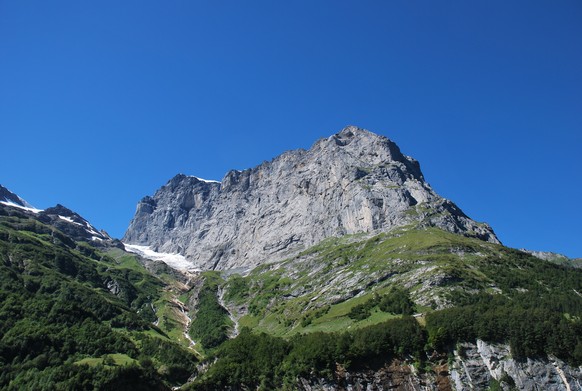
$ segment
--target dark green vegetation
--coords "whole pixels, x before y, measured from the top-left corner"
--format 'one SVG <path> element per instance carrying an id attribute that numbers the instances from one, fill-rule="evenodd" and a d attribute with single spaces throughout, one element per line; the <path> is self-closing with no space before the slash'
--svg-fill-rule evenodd
<path id="1" fill-rule="evenodd" d="M 522 294 L 509 298 L 484 294 L 476 296 L 472 303 L 449 309 L 431 312 L 426 319 L 426 326 L 422 327 L 413 317 L 407 316 L 344 333 L 327 333 L 317 332 L 296 335 L 288 340 L 263 333 L 254 334 L 246 329 L 236 338 L 222 345 L 216 353 L 218 360 L 209 370 L 192 384 L 192 389 L 210 390 L 242 385 L 251 389 L 295 389 L 297 378 L 325 378 L 332 381 L 338 367 L 355 372 L 362 367 L 372 367 L 377 363 L 387 363 L 393 358 L 412 358 L 422 372 L 431 351 L 450 352 L 456 342 L 473 341 L 477 338 L 490 342 L 509 342 L 513 357 L 517 359 L 542 357 L 550 353 L 575 365 L 582 363 L 582 325 L 579 302 L 576 319 L 566 318 L 558 307 L 568 304 L 549 300 L 538 308 L 532 295 Z"/>
<path id="2" fill-rule="evenodd" d="M 291 259 L 276 264 L 262 265 L 245 276 L 205 272 L 192 282 L 189 291 L 179 291 L 182 300 L 190 305 L 189 335 L 197 342 L 196 348 L 213 364 L 188 387 L 203 390 L 226 388 L 296 389 L 298 378 L 333 378 L 338 368 L 351 371 L 383 365 L 394 358 L 414 363 L 419 371 L 429 370 L 434 351 L 445 357 L 460 342 L 484 341 L 509 343 L 513 358 L 556 356 L 574 365 L 582 364 L 582 269 L 541 260 L 519 251 L 433 229 L 394 232 L 373 237 L 355 236 L 329 239 Z M 190 350 L 183 348 L 186 315 L 176 292 L 168 288 L 176 276 L 164 268 L 156 278 L 122 249 L 101 249 L 79 242 L 23 213 L 0 211 L 0 389 L 164 389 L 185 383 L 196 370 L 197 360 Z M 241 332 L 236 338 L 228 339 L 235 326 L 230 317 L 237 318 Z"/>
<path id="3" fill-rule="evenodd" d="M 514 359 L 554 355 L 573 365 L 582 363 L 582 270 L 545 261 L 516 250 L 432 229 L 381 235 L 370 239 L 346 238 L 328 240 L 296 258 L 274 265 L 261 266 L 245 277 L 233 276 L 223 282 L 227 307 L 234 311 L 246 305 L 249 311 L 240 318 L 240 324 L 248 327 L 238 337 L 223 344 L 212 355 L 219 360 L 192 385 L 193 389 L 211 389 L 243 385 L 251 389 L 294 388 L 298 377 L 332 379 L 337 366 L 349 370 L 357 370 L 360 365 L 371 367 L 397 358 L 415 362 L 421 371 L 434 350 L 446 356 L 460 342 L 473 342 L 478 339 L 493 343 L 509 343 Z M 420 312 L 424 314 L 416 319 L 409 315 Z"/>
<path id="4" fill-rule="evenodd" d="M 457 342 L 474 341 L 479 338 L 488 342 L 505 342 L 510 344 L 513 357 L 517 359 L 541 357 L 552 354 L 574 365 L 582 364 L 582 325 L 579 301 L 575 318 L 563 316 L 560 307 L 570 305 L 568 300 L 560 302 L 558 298 L 549 298 L 539 307 L 533 295 L 519 294 L 511 298 L 484 294 L 475 296 L 471 304 L 432 312 L 426 317 L 426 326 L 422 327 L 413 317 L 407 316 L 344 333 L 327 333 L 317 332 L 296 335 L 288 340 L 263 333 L 252 334 L 247 328 L 236 338 L 222 345 L 216 353 L 218 360 L 209 371 L 195 381 L 191 389 L 213 390 L 229 386 L 243 385 L 249 388 L 272 389 L 276 388 L 295 389 L 297 378 L 325 378 L 332 381 L 338 365 L 350 371 L 357 370 L 362 366 L 373 367 L 377 362 L 384 363 L 394 358 L 412 358 L 421 371 L 431 351 L 450 352 Z"/>
<path id="5" fill-rule="evenodd" d="M 426 322 L 430 347 L 443 351 L 457 342 L 472 341 L 479 339 L 490 342 L 505 342 L 510 344 L 512 356 L 517 359 L 524 359 L 530 357 L 542 357 L 548 354 L 554 355 L 574 365 L 582 365 L 582 322 L 581 301 L 575 304 L 578 308 L 571 308 L 572 312 L 564 314 L 562 308 L 571 307 L 573 301 L 568 299 L 561 301 L 562 297 L 548 297 L 540 301 L 535 295 L 524 293 L 509 298 L 501 296 L 479 295 L 469 304 L 433 312 L 427 315 Z"/>
<path id="6" fill-rule="evenodd" d="M 240 325 L 275 335 L 289 337 L 297 333 L 321 331 L 330 332 L 343 330 L 348 327 L 364 327 L 388 320 L 396 315 L 409 315 L 415 312 L 424 313 L 469 303 L 477 293 L 500 295 L 509 298 L 521 293 L 530 295 L 533 300 L 554 300 L 567 306 L 562 312 L 579 313 L 582 287 L 582 270 L 541 260 L 525 253 L 497 245 L 431 228 L 422 230 L 406 230 L 365 238 L 356 236 L 329 239 L 295 257 L 283 262 L 260 266 L 244 277 L 234 276 L 225 281 L 225 302 L 240 318 Z M 237 308 L 248 307 L 248 312 L 237 313 Z"/>
<path id="7" fill-rule="evenodd" d="M 197 360 L 192 354 L 169 339 L 162 330 L 151 325 L 156 318 L 151 303 L 160 298 L 164 284 L 135 263 L 132 267 L 122 266 L 113 259 L 88 244 L 75 242 L 58 230 L 19 213 L 4 211 L 0 219 L 0 368 L 0 389 L 16 390 L 91 389 L 165 389 L 168 385 L 184 383 L 194 370 Z"/>
<path id="8" fill-rule="evenodd" d="M 254 389 L 258 387 L 262 389 L 295 389 L 297 378 L 323 377 L 331 379 L 338 363 L 348 369 L 357 368 L 359 364 L 389 357 L 408 355 L 420 356 L 425 342 L 423 331 L 413 317 L 405 317 L 361 329 L 355 332 L 339 333 L 326 333 L 318 332 L 295 336 L 289 340 L 278 337 L 274 337 L 264 333 L 254 334 L 248 329 L 243 329 L 240 335 L 222 345 L 216 354 L 219 359 L 211 368 L 192 385 L 192 389 L 201 390 L 214 390 L 235 385 Z"/>
<path id="9" fill-rule="evenodd" d="M 198 294 L 195 317 L 191 323 L 189 330 L 191 337 L 199 341 L 207 349 L 213 349 L 228 339 L 228 332 L 232 324 L 229 318 L 227 310 L 221 306 L 218 300 L 218 291 L 221 280 L 217 273 L 213 272 L 206 272 L 203 276 L 203 285 Z"/>
<path id="10" fill-rule="evenodd" d="M 359 304 L 353 307 L 348 314 L 349 317 L 354 320 L 363 320 L 370 317 L 372 309 L 376 306 L 381 312 L 406 315 L 412 315 L 414 312 L 414 304 L 411 300 L 408 292 L 400 288 L 396 287 L 383 296 L 376 295 L 372 298 L 361 304 Z"/>

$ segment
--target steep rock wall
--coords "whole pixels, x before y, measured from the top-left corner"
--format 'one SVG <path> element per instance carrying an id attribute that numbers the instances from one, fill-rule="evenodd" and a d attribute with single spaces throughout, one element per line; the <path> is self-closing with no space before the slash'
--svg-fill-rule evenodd
<path id="1" fill-rule="evenodd" d="M 573 367 L 554 357 L 549 357 L 517 361 L 511 358 L 509 346 L 501 344 L 491 344 L 478 340 L 477 342 L 460 344 L 454 352 L 452 362 L 434 364 L 426 371 L 421 372 L 410 363 L 394 360 L 378 369 L 348 372 L 340 368 L 336 371 L 334 380 L 318 379 L 298 379 L 298 389 L 304 391 L 330 391 L 334 390 L 357 391 L 387 390 L 406 391 L 469 391 L 494 389 L 528 391 L 582 391 L 582 369 Z"/>
<path id="2" fill-rule="evenodd" d="M 388 230 L 410 224 L 441 227 L 449 231 L 478 237 L 491 242 L 499 242 L 489 225 L 474 222 L 451 202 L 437 195 L 425 181 L 417 161 L 403 154 L 395 143 L 386 138 L 356 127 L 347 127 L 337 134 L 318 141 L 308 150 L 289 151 L 252 169 L 228 172 L 221 182 L 204 181 L 194 177 L 179 175 L 173 178 L 154 195 L 141 200 L 123 240 L 127 243 L 151 246 L 156 251 L 181 253 L 201 269 L 227 269 L 244 266 L 252 267 L 265 262 L 277 261 L 296 253 L 328 237 L 365 232 Z"/>

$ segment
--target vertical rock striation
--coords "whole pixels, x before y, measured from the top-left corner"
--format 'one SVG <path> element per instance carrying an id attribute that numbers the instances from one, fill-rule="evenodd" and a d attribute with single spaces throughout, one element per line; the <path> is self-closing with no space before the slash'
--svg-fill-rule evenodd
<path id="1" fill-rule="evenodd" d="M 387 138 L 350 125 L 331 137 L 319 140 L 308 150 L 292 150 L 252 169 L 228 172 L 219 183 L 180 174 L 173 178 L 152 197 L 148 196 L 141 200 L 123 240 L 127 243 L 151 246 L 155 251 L 180 253 L 192 261 L 194 266 L 205 270 L 255 266 L 262 263 L 280 260 L 298 252 L 328 237 L 359 233 L 385 231 L 411 224 L 415 226 L 436 226 L 449 231 L 479 238 L 492 242 L 499 242 L 489 225 L 472 221 L 453 203 L 437 195 L 425 181 L 417 161 L 402 154 L 397 145 Z"/>

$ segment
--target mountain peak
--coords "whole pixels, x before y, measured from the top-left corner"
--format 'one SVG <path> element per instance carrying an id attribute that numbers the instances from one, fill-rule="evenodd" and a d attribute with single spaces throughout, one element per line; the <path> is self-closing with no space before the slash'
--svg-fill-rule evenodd
<path id="1" fill-rule="evenodd" d="M 40 210 L 35 208 L 23 199 L 0 184 L 0 203 L 5 205 L 14 207 L 36 213 L 40 212 Z"/>
<path id="2" fill-rule="evenodd" d="M 375 165 L 384 164 L 391 161 L 395 162 L 399 161 L 407 165 L 411 164 L 418 165 L 415 160 L 403 155 L 397 145 L 393 141 L 386 137 L 356 126 L 347 126 L 337 133 L 325 139 L 320 140 L 313 146 L 311 150 L 320 150 L 325 153 L 351 155 L 351 159 L 355 158 L 360 160 L 360 164 L 369 165 Z"/>
<path id="3" fill-rule="evenodd" d="M 378 135 L 357 126 L 351 125 L 345 127 L 339 132 L 331 137 L 350 139 L 356 137 L 378 137 Z"/>
<path id="4" fill-rule="evenodd" d="M 77 213 L 66 207 L 60 204 L 56 204 L 58 205 L 46 209 L 41 213 L 45 215 L 50 215 L 61 216 L 61 219 L 71 222 L 73 222 L 84 225 L 89 224 L 86 220 Z"/>
<path id="5" fill-rule="evenodd" d="M 82 216 L 68 208 L 58 203 L 56 206 L 48 208 L 38 214 L 38 219 L 42 222 L 53 226 L 65 233 L 75 240 L 82 241 L 86 241 L 94 243 L 107 241 L 108 242 L 113 240 L 105 231 L 99 231 L 84 218 Z"/>
<path id="6" fill-rule="evenodd" d="M 383 136 L 374 133 L 362 128 L 350 125 L 345 127 L 337 133 L 325 139 L 334 143 L 340 146 L 349 145 L 352 141 L 365 139 L 369 142 L 380 140 L 387 140 L 387 138 Z"/>
<path id="7" fill-rule="evenodd" d="M 499 242 L 490 227 L 470 220 L 455 204 L 437 195 L 424 180 L 418 162 L 402 153 L 394 142 L 385 137 L 355 126 L 348 126 L 336 134 L 318 141 L 310 149 L 285 152 L 272 160 L 251 169 L 227 172 L 221 184 L 214 185 L 179 174 L 157 191 L 154 196 L 142 200 L 124 238 L 125 242 L 137 245 L 148 245 L 155 251 L 182 254 L 200 269 L 226 269 L 241 266 L 255 266 L 262 263 L 276 261 L 292 255 L 328 237 L 360 233 L 370 234 L 410 225 L 420 227 L 436 226 L 451 232 L 473 236 L 493 242 Z"/>
<path id="8" fill-rule="evenodd" d="M 348 126 L 340 131 L 340 132 L 330 137 L 336 144 L 340 146 L 344 146 L 349 145 L 353 141 L 357 139 L 366 138 L 370 138 L 372 134 L 360 128 L 353 126 Z"/>
<path id="9" fill-rule="evenodd" d="M 0 202 L 4 202 L 11 203 L 22 206 L 26 206 L 25 201 L 2 185 L 0 185 Z"/>
<path id="10" fill-rule="evenodd" d="M 4 187 L 0 184 L 0 208 L 6 207 L 13 212 L 18 211 L 25 214 L 29 217 L 54 227 L 65 233 L 74 240 L 93 242 L 91 243 L 101 242 L 101 244 L 108 244 L 113 243 L 113 239 L 104 231 L 99 231 L 85 219 L 77 213 L 60 204 L 43 210 L 37 209 L 33 207 L 21 198 Z"/>

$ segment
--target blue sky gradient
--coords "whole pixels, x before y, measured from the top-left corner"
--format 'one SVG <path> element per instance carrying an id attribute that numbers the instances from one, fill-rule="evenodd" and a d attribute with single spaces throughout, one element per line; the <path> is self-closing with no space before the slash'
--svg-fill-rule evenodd
<path id="1" fill-rule="evenodd" d="M 218 180 L 230 169 L 248 169 L 289 149 L 308 148 L 318 139 L 335 133 L 348 124 L 358 125 L 393 139 L 406 154 L 419 160 L 427 180 L 439 194 L 456 202 L 472 219 L 489 222 L 505 245 L 565 253 L 571 257 L 582 257 L 582 31 L 582 3 L 578 1 L 449 1 L 445 2 L 423 1 L 163 1 L 0 1 L 0 182 L 40 209 L 60 202 L 118 238 L 122 236 L 141 197 L 152 193 L 178 172 Z"/>

